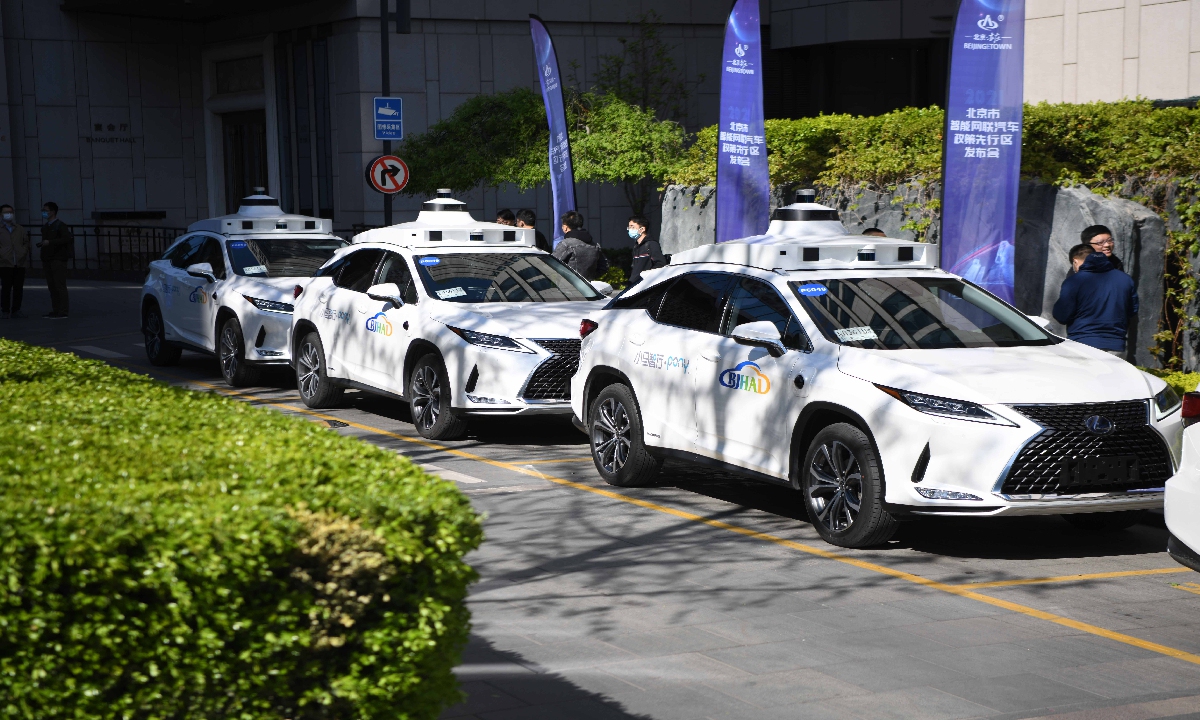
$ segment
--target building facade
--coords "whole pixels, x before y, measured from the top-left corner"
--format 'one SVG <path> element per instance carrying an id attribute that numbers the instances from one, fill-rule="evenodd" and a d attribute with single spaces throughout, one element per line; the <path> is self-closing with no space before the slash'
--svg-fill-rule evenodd
<path id="1" fill-rule="evenodd" d="M 382 88 L 380 0 L 263 0 L 245 4 L 230 0 L 5 0 L 0 6 L 0 202 L 13 202 L 21 222 L 32 222 L 43 202 L 54 200 L 69 223 L 183 226 L 198 219 L 231 211 L 253 187 L 264 186 L 292 212 L 332 217 L 341 231 L 382 223 L 383 199 L 368 188 L 363 169 L 383 148 L 373 137 L 372 99 Z M 472 96 L 536 85 L 527 16 L 539 13 L 552 29 L 563 73 L 589 86 L 605 57 L 618 54 L 640 18 L 653 11 L 689 91 L 684 122 L 691 131 L 716 122 L 722 30 L 729 0 L 400 0 L 411 8 L 408 34 L 388 23 L 390 94 L 403 97 L 405 135 L 423 132 Z M 827 112 L 877 113 L 904 106 L 942 104 L 954 0 L 761 0 L 766 45 L 764 81 L 768 117 L 795 117 Z M 1141 95 L 1166 99 L 1196 95 L 1200 69 L 1193 58 L 1200 32 L 1199 0 L 1153 3 L 1134 0 L 1028 0 L 1026 93 L 1029 100 L 1080 101 Z M 620 188 L 580 183 L 576 197 L 591 229 L 607 245 L 625 245 L 626 199 Z M 476 216 L 488 219 L 500 207 L 536 209 L 542 231 L 550 233 L 549 192 L 487 187 L 465 197 Z M 413 218 L 422 198 L 397 198 L 395 222 Z"/>

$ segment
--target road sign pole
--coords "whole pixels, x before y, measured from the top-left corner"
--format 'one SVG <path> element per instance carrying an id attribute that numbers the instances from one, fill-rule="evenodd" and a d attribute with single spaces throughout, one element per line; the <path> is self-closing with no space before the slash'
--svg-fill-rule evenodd
<path id="1" fill-rule="evenodd" d="M 381 34 L 381 66 L 382 96 L 386 97 L 390 96 L 389 19 L 388 6 L 389 0 L 380 0 Z M 383 226 L 389 226 L 393 224 L 392 201 L 392 194 L 385 194 L 383 198 Z M 383 155 L 391 155 L 391 141 L 383 140 Z"/>

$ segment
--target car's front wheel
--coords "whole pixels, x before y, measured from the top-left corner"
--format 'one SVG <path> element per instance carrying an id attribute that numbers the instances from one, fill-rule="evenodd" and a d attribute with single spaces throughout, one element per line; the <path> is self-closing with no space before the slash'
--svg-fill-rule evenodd
<path id="1" fill-rule="evenodd" d="M 233 387 L 243 387 L 258 383 L 261 374 L 259 369 L 248 365 L 245 358 L 245 345 L 239 320 L 235 317 L 230 317 L 221 326 L 218 344 L 218 353 L 222 374 L 227 384 Z"/>
<path id="2" fill-rule="evenodd" d="M 143 331 L 147 358 L 152 365 L 159 366 L 170 366 L 178 363 L 182 352 L 181 348 L 168 342 L 165 338 L 165 325 L 161 311 L 156 302 L 150 302 L 144 311 L 143 320 Z"/>
<path id="3" fill-rule="evenodd" d="M 344 389 L 335 385 L 328 376 L 323 346 L 318 333 L 310 332 L 301 339 L 296 348 L 295 366 L 298 390 L 305 405 L 311 408 L 320 409 L 335 407 L 344 395 Z"/>
<path id="4" fill-rule="evenodd" d="M 592 403 L 589 414 L 588 429 L 594 463 L 601 477 L 609 484 L 620 487 L 640 487 L 650 484 L 661 468 L 661 460 L 652 455 L 644 443 L 643 427 L 639 410 L 630 388 L 622 384 L 613 384 L 603 389 Z"/>
<path id="5" fill-rule="evenodd" d="M 826 541 L 837 546 L 856 548 L 873 546 L 885 542 L 894 534 L 899 523 L 883 508 L 883 485 L 880 461 L 868 437 L 858 428 L 847 423 L 836 423 L 821 430 L 812 441 L 801 467 L 801 485 L 807 510 L 813 526 Z"/>
<path id="6" fill-rule="evenodd" d="M 457 413 L 451 405 L 451 392 L 447 374 L 443 361 L 437 354 L 429 353 L 421 358 L 413 368 L 409 382 L 409 398 L 412 421 L 419 434 L 429 439 L 446 440 L 459 438 L 465 434 L 467 426 L 466 418 Z"/>

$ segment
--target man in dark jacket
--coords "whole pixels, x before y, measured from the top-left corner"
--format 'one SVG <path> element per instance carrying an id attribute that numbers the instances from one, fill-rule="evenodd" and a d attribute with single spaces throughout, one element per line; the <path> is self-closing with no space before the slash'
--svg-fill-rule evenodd
<path id="1" fill-rule="evenodd" d="M 1110 229 L 1103 225 L 1094 225 L 1086 228 L 1081 232 L 1081 243 L 1090 245 L 1094 251 L 1105 255 L 1116 270 L 1123 270 L 1122 261 L 1114 255 L 1115 243 L 1114 237 Z"/>
<path id="2" fill-rule="evenodd" d="M 41 257 L 51 300 L 52 310 L 43 317 L 51 319 L 66 319 L 69 313 L 66 273 L 67 262 L 73 254 L 74 238 L 68 226 L 57 218 L 58 206 L 53 202 L 48 202 L 43 205 L 42 216 L 45 222 L 42 231 L 42 238 L 38 245 L 41 250 Z"/>
<path id="3" fill-rule="evenodd" d="M 554 248 L 553 255 L 565 264 L 575 270 L 586 279 L 590 281 L 598 279 L 608 270 L 609 264 L 607 259 L 588 231 L 584 229 L 582 216 L 577 211 L 569 211 L 562 216 L 562 228 L 565 234 L 563 240 Z"/>
<path id="4" fill-rule="evenodd" d="M 550 253 L 553 249 L 548 239 L 535 226 L 538 218 L 532 209 L 522 209 L 516 212 L 516 227 L 523 229 L 535 229 L 535 242 L 537 249 Z"/>
<path id="5" fill-rule="evenodd" d="M 1058 300 L 1053 307 L 1053 317 L 1068 328 L 1068 338 L 1125 359 L 1129 318 L 1138 313 L 1138 299 L 1134 282 L 1130 276 L 1114 267 L 1108 256 L 1098 251 L 1087 255 L 1075 274 L 1068 276 L 1063 282 Z M 1074 257 L 1081 248 L 1077 247 L 1070 252 Z"/>
<path id="6" fill-rule="evenodd" d="M 631 286 L 639 282 L 644 271 L 665 266 L 667 262 L 661 250 L 659 243 L 648 236 L 648 221 L 643 215 L 632 215 L 628 221 L 627 234 L 637 242 L 632 254 L 631 270 L 628 282 Z"/>

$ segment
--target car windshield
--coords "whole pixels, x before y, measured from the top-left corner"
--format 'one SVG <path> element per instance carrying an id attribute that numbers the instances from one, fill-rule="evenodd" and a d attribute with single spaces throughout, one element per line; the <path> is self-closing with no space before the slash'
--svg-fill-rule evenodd
<path id="1" fill-rule="evenodd" d="M 931 277 L 876 277 L 796 282 L 789 283 L 811 318 L 830 342 L 859 348 L 888 350 L 1034 346 L 1054 344 L 1062 340 L 1050 335 L 1018 311 L 977 287 L 958 279 Z"/>
<path id="2" fill-rule="evenodd" d="M 335 251 L 347 245 L 345 241 L 335 238 L 289 238 L 242 238 L 226 240 L 226 246 L 233 270 L 236 274 L 249 277 L 310 277 L 331 258 Z"/>
<path id="3" fill-rule="evenodd" d="M 456 253 L 451 254 L 416 256 L 416 265 L 423 284 L 430 295 L 445 301 L 466 303 L 485 302 L 553 302 L 598 300 L 604 298 L 586 280 L 552 256 L 540 253 Z"/>

